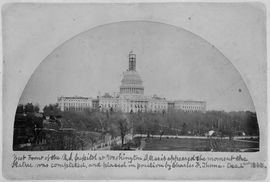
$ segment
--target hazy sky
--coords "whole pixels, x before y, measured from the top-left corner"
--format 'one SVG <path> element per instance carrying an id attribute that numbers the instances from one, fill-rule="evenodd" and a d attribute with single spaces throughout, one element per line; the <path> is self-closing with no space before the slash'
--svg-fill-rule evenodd
<path id="1" fill-rule="evenodd" d="M 25 88 L 19 103 L 33 102 L 34 104 L 39 103 L 42 107 L 46 104 L 52 103 L 56 103 L 58 96 L 79 96 L 96 97 L 99 91 L 102 93 L 107 92 L 118 92 L 123 72 L 128 68 L 128 53 L 132 50 L 137 56 L 137 70 L 142 77 L 145 90 L 145 95 L 151 95 L 156 94 L 171 100 L 181 99 L 202 100 L 207 101 L 207 110 L 250 110 L 254 111 L 254 107 L 248 91 L 238 72 L 228 60 L 213 46 L 206 41 L 195 35 L 185 30 L 164 24 L 148 22 L 121 22 L 119 23 L 109 24 L 94 28 L 86 32 L 80 34 L 66 42 L 61 46 L 57 48 L 41 63 L 32 76 Z"/>

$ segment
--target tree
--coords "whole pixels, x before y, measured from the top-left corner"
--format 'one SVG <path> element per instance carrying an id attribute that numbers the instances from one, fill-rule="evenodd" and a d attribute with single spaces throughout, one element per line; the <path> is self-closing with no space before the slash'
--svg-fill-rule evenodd
<path id="1" fill-rule="evenodd" d="M 24 108 L 24 112 L 27 113 L 33 113 L 34 111 L 34 107 L 32 103 L 27 103 Z"/>
<path id="2" fill-rule="evenodd" d="M 37 103 L 34 107 L 34 111 L 37 113 L 38 113 L 40 109 L 38 104 Z"/>
<path id="3" fill-rule="evenodd" d="M 187 127 L 186 123 L 183 123 L 182 128 L 182 135 L 186 135 L 187 133 Z"/>
<path id="4" fill-rule="evenodd" d="M 124 139 L 129 129 L 128 128 L 126 120 L 121 119 L 120 121 L 119 119 L 119 126 L 120 132 L 121 140 L 122 148 L 124 144 Z"/>
<path id="5" fill-rule="evenodd" d="M 246 112 L 247 116 L 245 130 L 246 128 L 246 133 L 249 135 L 259 135 L 259 128 L 257 119 L 256 114 L 250 112 Z"/>
<path id="6" fill-rule="evenodd" d="M 43 109 L 43 110 L 44 115 L 48 115 L 46 116 L 51 115 L 60 115 L 61 112 L 58 106 L 58 104 L 49 104 L 49 106 L 46 105 Z"/>
<path id="7" fill-rule="evenodd" d="M 24 111 L 24 106 L 21 104 L 20 103 L 17 107 L 16 114 L 22 114 Z"/>

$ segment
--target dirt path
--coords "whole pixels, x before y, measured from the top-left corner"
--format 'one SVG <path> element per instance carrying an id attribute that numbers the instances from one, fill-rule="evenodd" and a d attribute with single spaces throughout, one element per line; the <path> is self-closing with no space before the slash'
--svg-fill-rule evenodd
<path id="1" fill-rule="evenodd" d="M 260 143 L 258 141 L 244 140 L 234 139 L 234 141 L 237 141 L 251 143 Z"/>

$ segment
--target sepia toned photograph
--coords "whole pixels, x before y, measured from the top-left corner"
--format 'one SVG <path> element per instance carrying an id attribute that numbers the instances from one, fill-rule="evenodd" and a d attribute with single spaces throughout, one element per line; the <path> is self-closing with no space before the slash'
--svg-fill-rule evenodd
<path id="1" fill-rule="evenodd" d="M 145 3 L 134 0 L 126 3 L 118 1 L 98 2 L 87 0 L 83 2 L 39 2 L 1 3 L 3 59 L 3 89 L 2 168 L 4 180 L 155 180 L 207 180 L 211 179 L 236 180 L 266 180 L 268 167 L 267 70 L 267 43 L 266 39 L 267 5 L 261 2 L 191 2 L 153 2 Z"/>
<path id="2" fill-rule="evenodd" d="M 55 50 L 40 64 L 31 77 L 22 94 L 17 108 L 14 123 L 13 150 L 33 151 L 54 150 L 144 150 L 234 152 L 254 152 L 259 151 L 259 131 L 256 111 L 249 92 L 239 73 L 232 64 L 216 47 L 200 37 L 181 28 L 162 23 L 146 21 L 126 21 L 115 23 L 107 24 L 96 27 L 73 37 Z"/>

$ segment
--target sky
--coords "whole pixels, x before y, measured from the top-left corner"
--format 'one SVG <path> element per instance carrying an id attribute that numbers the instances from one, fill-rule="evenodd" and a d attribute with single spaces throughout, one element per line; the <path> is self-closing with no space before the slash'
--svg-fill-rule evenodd
<path id="1" fill-rule="evenodd" d="M 99 92 L 102 94 L 106 92 L 119 92 L 119 88 L 122 74 L 128 67 L 128 54 L 131 50 L 137 55 L 137 70 L 143 80 L 143 84 L 145 88 L 145 95 L 151 95 L 156 94 L 169 100 L 194 100 L 207 101 L 207 110 L 243 111 L 248 110 L 254 111 L 253 103 L 248 90 L 239 73 L 231 63 L 215 46 L 210 44 L 202 38 L 183 29 L 165 24 L 142 21 L 128 21 L 103 25 L 79 34 L 55 49 L 51 54 L 46 57 L 32 75 L 25 88 L 20 99 L 19 103 L 24 103 L 31 102 L 34 104 L 38 104 L 42 107 L 47 104 L 56 103 L 59 96 L 82 96 L 95 98 Z"/>

